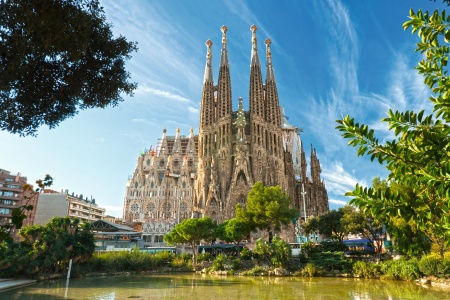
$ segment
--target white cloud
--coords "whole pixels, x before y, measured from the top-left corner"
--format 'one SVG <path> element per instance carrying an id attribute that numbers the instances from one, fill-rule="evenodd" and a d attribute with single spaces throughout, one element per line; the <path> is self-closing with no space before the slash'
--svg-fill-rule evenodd
<path id="1" fill-rule="evenodd" d="M 424 109 L 430 112 L 432 111 L 432 107 L 428 99 L 431 93 L 428 87 L 423 82 L 423 77 L 417 73 L 417 72 L 409 63 L 409 58 L 402 53 L 394 53 L 395 61 L 394 65 L 389 75 L 389 79 L 390 85 L 388 89 L 388 97 L 390 100 L 388 104 L 389 108 L 393 110 L 400 110 L 398 111 L 411 110 L 418 111 Z"/>
<path id="2" fill-rule="evenodd" d="M 349 173 L 346 170 L 341 162 L 336 161 L 333 163 L 329 163 L 323 168 L 322 177 L 324 178 L 328 193 L 336 195 L 344 195 L 345 193 L 354 189 L 357 183 L 364 185 L 367 185 L 363 180 L 359 180 Z"/>
<path id="3" fill-rule="evenodd" d="M 194 107 L 190 107 L 192 106 L 188 107 L 188 111 L 191 113 L 199 114 L 197 113 L 199 113 L 199 109 Z"/>
<path id="4" fill-rule="evenodd" d="M 186 98 L 176 94 L 173 94 L 169 92 L 152 88 L 148 87 L 139 87 L 136 92 L 136 93 L 145 94 L 150 94 L 166 98 L 167 99 L 173 100 L 175 101 L 187 103 L 191 102 L 190 100 Z"/>
<path id="5" fill-rule="evenodd" d="M 344 206 L 348 204 L 348 202 L 341 200 L 331 199 L 327 200 L 330 202 L 328 203 L 338 204 L 336 205 Z"/>
<path id="6" fill-rule="evenodd" d="M 124 206 L 106 205 L 102 205 L 100 206 L 106 209 L 105 215 L 111 215 L 117 217 L 122 217 L 123 207 Z"/>

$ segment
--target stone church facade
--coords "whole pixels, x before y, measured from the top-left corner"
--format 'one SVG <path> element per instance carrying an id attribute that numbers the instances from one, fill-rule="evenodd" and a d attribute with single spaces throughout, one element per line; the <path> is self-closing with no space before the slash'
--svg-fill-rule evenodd
<path id="1" fill-rule="evenodd" d="M 196 136 L 191 128 L 189 136 L 182 136 L 177 128 L 175 136 L 167 136 L 165 129 L 156 149 L 151 149 L 139 155 L 134 173 L 127 182 L 123 219 L 126 224 L 140 225 L 146 246 L 160 243 L 164 234 L 168 232 L 179 222 L 186 218 L 207 216 L 219 222 L 235 217 L 235 207 L 237 203 L 245 206 L 248 193 L 255 182 L 260 181 L 267 186 L 278 185 L 289 194 L 293 207 L 297 207 L 301 213 L 300 219 L 309 216 L 322 214 L 328 210 L 328 198 L 324 182 L 320 178 L 321 167 L 315 151 L 311 146 L 310 171 L 308 175 L 306 157 L 299 133 L 301 129 L 289 124 L 279 103 L 271 52 L 271 39 L 265 39 L 266 73 L 264 82 L 258 52 L 256 32 L 258 28 L 254 25 L 250 27 L 252 34 L 252 45 L 250 71 L 249 110 L 244 110 L 242 98 L 239 98 L 237 111 L 232 111 L 232 90 L 227 48 L 227 26 L 222 27 L 222 40 L 218 82 L 214 84 L 212 66 L 212 41 L 206 41 L 207 51 L 201 103 L 199 132 Z"/>

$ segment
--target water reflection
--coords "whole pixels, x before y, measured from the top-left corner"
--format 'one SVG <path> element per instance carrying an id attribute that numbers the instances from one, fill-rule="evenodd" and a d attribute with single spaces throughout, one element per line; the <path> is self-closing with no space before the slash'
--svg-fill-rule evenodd
<path id="1" fill-rule="evenodd" d="M 224 299 L 349 299 L 355 300 L 364 299 L 374 300 L 379 299 L 437 299 L 441 300 L 450 299 L 450 293 L 432 288 L 426 288 L 407 282 L 336 278 L 251 277 L 220 277 L 190 274 L 172 274 L 168 275 L 140 276 L 89 278 L 54 281 L 41 282 L 24 288 L 0 293 L 0 299 L 126 299 L 182 299 L 186 300 L 209 299 L 219 300 Z"/>

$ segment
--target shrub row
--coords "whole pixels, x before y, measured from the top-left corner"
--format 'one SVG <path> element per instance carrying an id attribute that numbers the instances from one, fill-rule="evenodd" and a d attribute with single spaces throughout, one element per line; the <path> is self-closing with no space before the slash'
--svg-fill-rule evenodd
<path id="1" fill-rule="evenodd" d="M 120 251 L 118 252 L 114 252 L 98 253 L 94 254 L 88 262 L 80 266 L 78 272 L 83 273 L 97 272 L 100 273 L 131 272 L 150 271 L 164 267 L 183 269 L 188 269 L 192 270 L 192 260 L 190 256 L 185 254 L 177 256 L 175 254 L 168 252 L 163 252 L 152 254 L 137 251 L 127 252 Z"/>

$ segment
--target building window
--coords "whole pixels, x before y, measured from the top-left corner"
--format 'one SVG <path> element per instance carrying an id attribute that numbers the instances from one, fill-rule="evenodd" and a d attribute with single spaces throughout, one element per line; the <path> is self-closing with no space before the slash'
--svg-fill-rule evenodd
<path id="1" fill-rule="evenodd" d="M 0 208 L 0 214 L 10 214 L 10 212 L 11 210 L 7 208 Z"/>
<path id="2" fill-rule="evenodd" d="M 8 182 L 12 182 L 15 180 L 12 178 L 6 178 L 5 181 Z"/>
<path id="3" fill-rule="evenodd" d="M 13 192 L 9 191 L 3 191 L 3 196 L 12 197 L 13 197 Z"/>

